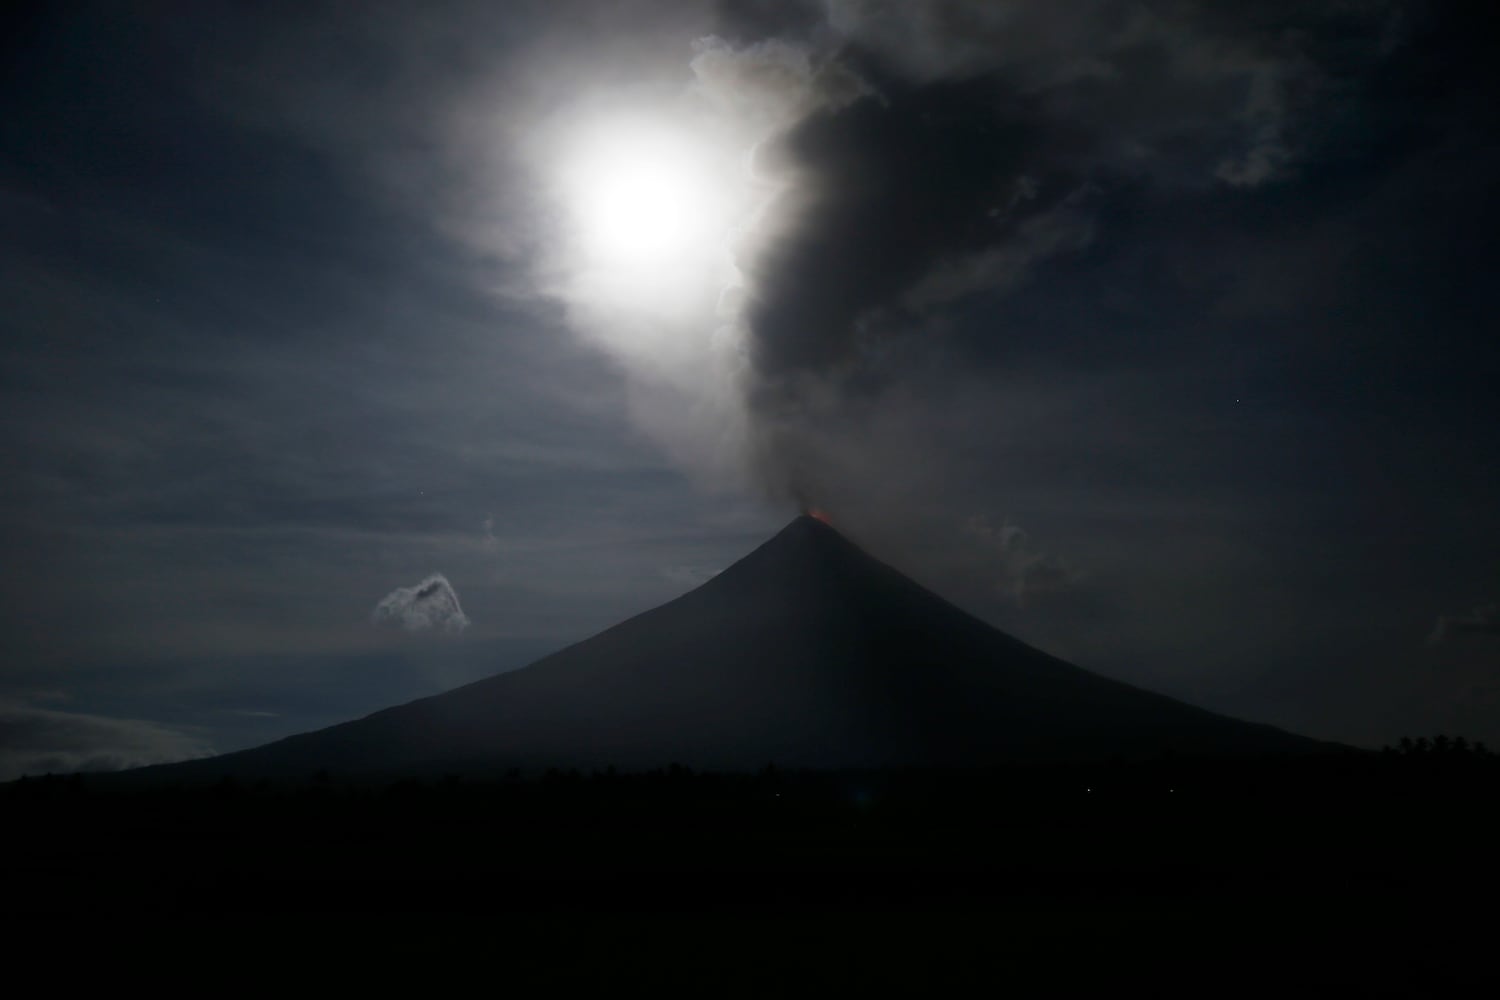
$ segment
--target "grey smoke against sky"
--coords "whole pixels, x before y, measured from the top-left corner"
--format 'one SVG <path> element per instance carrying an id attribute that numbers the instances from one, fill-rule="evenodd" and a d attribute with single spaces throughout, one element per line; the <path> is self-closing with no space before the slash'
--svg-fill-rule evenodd
<path id="1" fill-rule="evenodd" d="M 884 365 L 892 340 L 934 335 L 966 300 L 1007 295 L 1050 258 L 1076 254 L 1093 243 L 1096 218 L 1117 191 L 1146 184 L 1160 192 L 1198 193 L 1219 186 L 1247 189 L 1293 177 L 1299 159 L 1319 155 L 1322 137 L 1356 125 L 1363 95 L 1359 72 L 1375 64 L 1399 33 L 1398 8 L 1386 5 L 1303 9 L 1291 18 L 1264 23 L 1208 5 L 833 2 L 815 45 L 864 86 L 852 100 L 816 106 L 756 148 L 757 171 L 783 180 L 768 239 L 746 251 L 748 351 L 759 376 L 748 389 L 753 420 L 766 423 L 757 457 L 794 495 L 815 497 L 831 488 L 809 470 L 827 464 L 810 450 L 802 422 L 812 395 L 851 391 L 848 382 L 899 378 L 905 356 Z M 1002 344 L 1011 332 L 997 323 L 987 335 Z M 1329 37 L 1337 38 L 1337 55 L 1324 51 Z"/>

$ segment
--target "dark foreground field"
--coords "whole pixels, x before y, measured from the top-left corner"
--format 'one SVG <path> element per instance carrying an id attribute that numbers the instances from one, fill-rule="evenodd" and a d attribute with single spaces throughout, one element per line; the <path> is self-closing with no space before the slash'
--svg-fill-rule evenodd
<path id="1" fill-rule="evenodd" d="M 1492 755 L 1430 751 L 1249 764 L 1151 763 L 932 773 L 697 775 L 682 770 L 640 776 L 562 775 L 351 784 L 320 775 L 303 784 L 124 790 L 100 778 L 31 779 L 0 789 L 7 838 L 6 911 L 34 928 L 107 928 L 109 936 L 147 934 L 198 949 L 249 949 L 266 961 L 295 956 L 371 961 L 491 965 L 506 985 L 611 985 L 665 980 L 717 996 L 900 987 L 950 992 L 971 984 L 1066 992 L 1076 986 L 1223 993 L 1447 995 L 1495 980 L 1500 764 Z"/>

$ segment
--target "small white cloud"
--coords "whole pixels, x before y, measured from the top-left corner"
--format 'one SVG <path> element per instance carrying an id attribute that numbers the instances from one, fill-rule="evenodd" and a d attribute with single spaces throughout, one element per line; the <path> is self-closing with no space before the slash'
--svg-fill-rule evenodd
<path id="1" fill-rule="evenodd" d="M 374 624 L 399 627 L 409 632 L 440 632 L 459 635 L 471 622 L 461 609 L 457 593 L 442 573 L 434 573 L 414 587 L 399 587 L 380 601 L 372 614 Z"/>

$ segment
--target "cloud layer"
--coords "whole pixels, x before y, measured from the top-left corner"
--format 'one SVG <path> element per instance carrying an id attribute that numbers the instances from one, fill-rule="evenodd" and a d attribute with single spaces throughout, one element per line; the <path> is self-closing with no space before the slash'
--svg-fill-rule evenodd
<path id="1" fill-rule="evenodd" d="M 149 721 L 117 718 L 37 708 L 26 704 L 0 703 L 0 781 L 11 780 L 25 775 L 60 774 L 77 772 L 109 771 L 211 756 L 215 751 L 204 738 Z"/>

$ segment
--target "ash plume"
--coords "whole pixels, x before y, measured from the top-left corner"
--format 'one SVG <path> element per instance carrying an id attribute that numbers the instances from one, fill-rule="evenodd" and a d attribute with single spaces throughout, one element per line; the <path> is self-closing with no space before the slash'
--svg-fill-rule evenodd
<path id="1" fill-rule="evenodd" d="M 739 374 L 748 464 L 765 491 L 806 502 L 828 487 L 805 470 L 827 468 L 827 430 L 812 428 L 814 414 L 901 379 L 912 351 L 891 345 L 935 338 L 947 312 L 969 300 L 1012 293 L 1048 262 L 1086 249 L 1096 238 L 1098 211 L 1120 185 L 1261 187 L 1291 176 L 1349 104 L 1338 75 L 1375 60 L 1390 43 L 1391 7 L 1279 8 L 1271 18 L 1236 14 L 1207 3 L 1156 8 L 1124 3 L 1017 4 L 966 0 L 829 0 L 825 22 L 807 36 L 734 48 L 719 40 L 693 64 L 700 77 L 780 126 L 753 150 L 753 171 L 776 191 L 736 255 L 744 286 L 737 330 L 747 364 Z"/>

